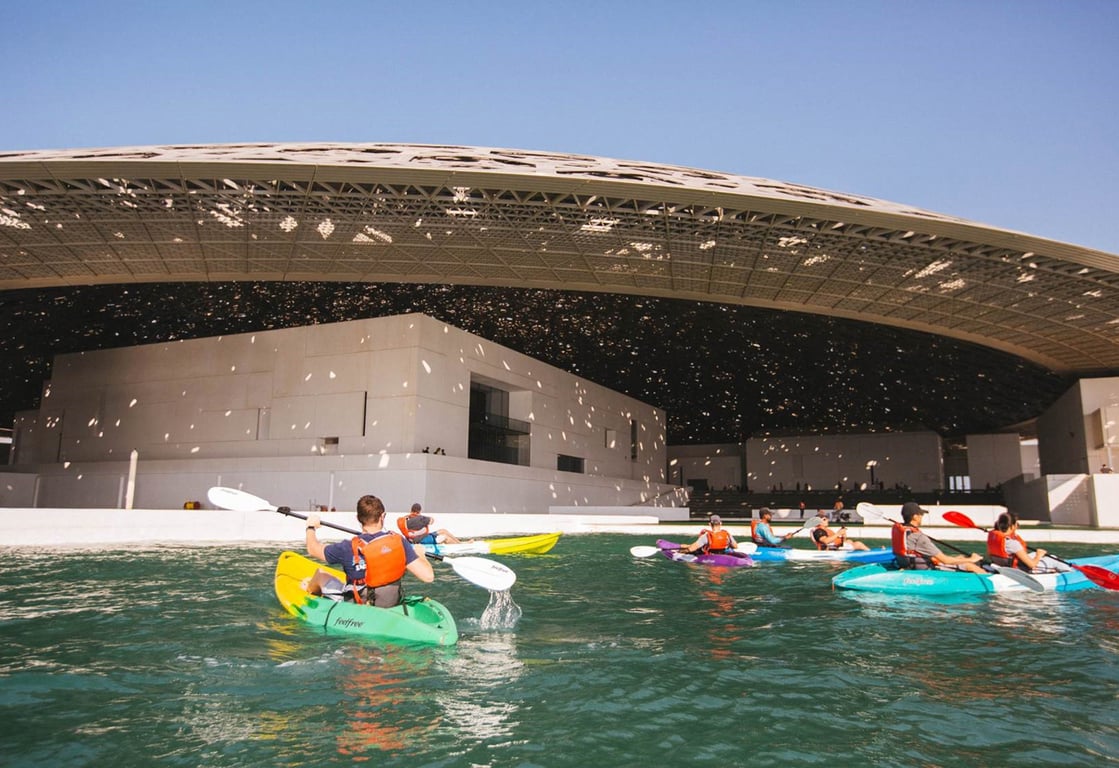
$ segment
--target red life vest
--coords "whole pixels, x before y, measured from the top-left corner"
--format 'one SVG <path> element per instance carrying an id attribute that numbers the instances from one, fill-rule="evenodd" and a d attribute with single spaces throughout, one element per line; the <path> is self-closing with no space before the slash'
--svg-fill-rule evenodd
<path id="1" fill-rule="evenodd" d="M 752 541 L 756 543 L 762 543 L 756 531 L 760 520 L 755 519 L 751 521 L 750 533 Z"/>
<path id="2" fill-rule="evenodd" d="M 731 536 L 729 532 L 721 529 L 717 531 L 706 529 L 702 532 L 706 535 L 706 545 L 703 552 L 708 553 L 713 551 L 718 552 L 724 552 L 731 548 Z"/>
<path id="3" fill-rule="evenodd" d="M 362 586 L 371 589 L 399 582 L 402 578 L 406 569 L 406 556 L 403 539 L 388 533 L 366 541 L 360 537 L 355 537 L 351 540 L 354 570 L 365 575 L 353 579 L 355 601 L 361 603 Z"/>

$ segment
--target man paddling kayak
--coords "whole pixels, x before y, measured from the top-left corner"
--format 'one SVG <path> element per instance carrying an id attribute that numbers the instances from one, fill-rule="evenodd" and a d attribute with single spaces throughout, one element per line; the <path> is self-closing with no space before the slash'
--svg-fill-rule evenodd
<path id="1" fill-rule="evenodd" d="M 846 526 L 841 526 L 836 532 L 829 528 L 828 521 L 825 516 L 821 516 L 819 522 L 811 535 L 816 545 L 818 550 L 838 550 L 847 548 L 857 550 L 867 550 L 870 548 L 860 541 L 847 539 L 846 532 Z"/>
<path id="2" fill-rule="evenodd" d="M 421 514 L 422 508 L 419 503 L 413 503 L 408 515 L 397 519 L 398 527 L 403 535 L 414 544 L 434 545 L 441 544 L 458 544 L 462 541 L 445 529 L 431 530 L 433 518 Z"/>
<path id="3" fill-rule="evenodd" d="M 370 603 L 378 607 L 391 607 L 402 603 L 404 592 L 401 582 L 405 572 L 410 572 L 421 581 L 429 583 L 434 580 L 434 571 L 423 550 L 415 547 L 403 537 L 384 529 L 385 508 L 381 500 L 371 494 L 359 498 L 356 510 L 362 533 L 350 539 L 323 545 L 317 538 L 317 530 L 321 523 L 318 515 L 307 516 L 306 547 L 310 556 L 340 568 L 346 573 L 346 584 L 342 585 L 336 578 L 320 570 L 308 581 L 307 590 L 310 594 L 340 595 L 346 600 L 362 603 Z"/>
<path id="4" fill-rule="evenodd" d="M 919 529 L 925 512 L 916 502 L 907 502 L 901 507 L 902 523 L 894 523 L 892 534 L 893 550 L 899 567 L 913 569 L 935 569 L 968 571 L 980 574 L 988 573 L 979 565 L 982 557 L 975 553 L 964 555 L 949 555 L 942 552 L 929 536 Z"/>
<path id="5" fill-rule="evenodd" d="M 721 554 L 733 551 L 737 548 L 737 543 L 730 532 L 722 528 L 721 516 L 711 514 L 710 521 L 711 528 L 702 531 L 696 541 L 691 544 L 682 546 L 679 550 L 684 553 L 692 553 L 702 549 L 702 554 Z"/>
<path id="6" fill-rule="evenodd" d="M 793 533 L 778 536 L 773 532 L 771 523 L 772 517 L 772 511 L 764 506 L 759 512 L 759 519 L 751 522 L 751 537 L 754 543 L 761 547 L 782 547 L 787 539 L 791 537 Z"/>

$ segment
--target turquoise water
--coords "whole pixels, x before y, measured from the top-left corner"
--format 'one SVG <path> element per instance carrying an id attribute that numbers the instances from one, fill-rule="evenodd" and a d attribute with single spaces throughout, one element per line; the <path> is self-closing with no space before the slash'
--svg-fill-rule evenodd
<path id="1" fill-rule="evenodd" d="M 8 766 L 419 766 L 795 766 L 1010 766 L 1119 764 L 1119 592 L 1002 595 L 960 604 L 861 598 L 831 591 L 829 581 L 841 566 L 776 564 L 732 571 L 706 570 L 657 558 L 633 559 L 627 549 L 650 539 L 598 534 L 563 537 L 551 555 L 501 558 L 519 574 L 511 596 L 523 613 L 514 626 L 484 629 L 480 623 L 490 595 L 437 565 L 439 579 L 424 591 L 448 605 L 459 619 L 461 644 L 448 649 L 386 647 L 320 635 L 282 613 L 270 589 L 278 547 L 168 547 L 124 551 L 0 550 L 0 764 Z M 1099 548 L 1069 545 L 1056 548 L 1065 557 L 1103 553 Z"/>

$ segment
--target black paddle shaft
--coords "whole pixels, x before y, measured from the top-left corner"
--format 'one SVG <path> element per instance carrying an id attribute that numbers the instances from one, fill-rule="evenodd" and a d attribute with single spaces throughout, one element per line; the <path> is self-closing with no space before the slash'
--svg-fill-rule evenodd
<path id="1" fill-rule="evenodd" d="M 361 532 L 326 521 L 320 520 L 321 525 L 354 535 L 360 536 Z M 292 511 L 289 507 L 283 506 L 279 506 L 275 511 L 286 516 L 292 516 L 304 520 L 309 520 L 308 516 Z M 442 555 L 431 553 L 425 553 L 427 557 L 440 561 L 444 559 Z"/>

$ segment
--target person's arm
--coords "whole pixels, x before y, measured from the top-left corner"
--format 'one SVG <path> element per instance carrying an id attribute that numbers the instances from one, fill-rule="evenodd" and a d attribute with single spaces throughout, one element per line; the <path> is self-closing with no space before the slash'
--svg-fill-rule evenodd
<path id="1" fill-rule="evenodd" d="M 430 561 L 427 560 L 425 550 L 421 547 L 413 547 L 409 542 L 405 541 L 405 545 L 406 553 L 410 548 L 415 557 L 407 562 L 406 569 L 422 582 L 430 583 L 434 581 L 434 571 Z"/>
<path id="2" fill-rule="evenodd" d="M 764 536 L 769 543 L 774 546 L 779 546 L 785 542 L 792 534 L 792 532 L 779 536 L 774 532 L 771 526 L 767 525 L 764 532 Z"/>
<path id="3" fill-rule="evenodd" d="M 317 537 L 317 530 L 321 523 L 318 515 L 310 515 L 307 519 L 307 524 L 305 534 L 305 543 L 308 554 L 312 557 L 322 561 L 326 561 L 325 550 L 325 545 L 320 542 Z"/>
<path id="4" fill-rule="evenodd" d="M 687 553 L 691 553 L 703 547 L 706 542 L 706 534 L 704 533 L 699 536 L 696 541 L 689 545 L 686 545 L 680 548 L 680 551 Z"/>
<path id="5" fill-rule="evenodd" d="M 955 555 L 949 555 L 942 552 L 925 533 L 920 533 L 914 541 L 913 548 L 918 553 L 935 559 L 939 564 L 955 566 L 976 573 L 987 573 L 977 563 L 982 559 L 981 555 L 975 553 Z"/>
<path id="6" fill-rule="evenodd" d="M 1041 560 L 1047 552 L 1043 549 L 1039 549 L 1031 554 L 1027 548 L 1022 546 L 1015 540 L 1008 537 L 1006 547 L 1007 553 L 1017 558 L 1032 570 L 1038 567 Z"/>

